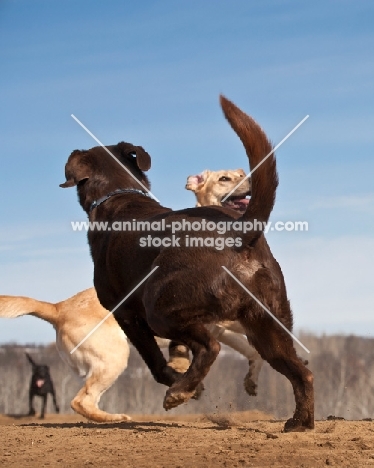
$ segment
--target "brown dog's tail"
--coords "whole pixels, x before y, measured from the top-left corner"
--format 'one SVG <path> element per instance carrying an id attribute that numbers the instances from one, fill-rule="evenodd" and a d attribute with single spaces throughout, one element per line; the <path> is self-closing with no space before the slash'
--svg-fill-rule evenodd
<path id="1" fill-rule="evenodd" d="M 53 325 L 57 325 L 58 313 L 56 306 L 51 303 L 39 301 L 31 298 L 15 296 L 6 296 L 0 295 L 0 318 L 13 318 L 25 315 L 33 315 L 46 321 Z"/>
<path id="2" fill-rule="evenodd" d="M 251 198 L 246 211 L 241 219 L 244 221 L 257 221 L 256 225 L 253 230 L 242 234 L 243 241 L 247 244 L 255 242 L 259 238 L 264 230 L 259 228 L 261 222 L 262 227 L 269 219 L 275 201 L 276 189 L 278 185 L 278 179 L 274 154 L 270 155 L 260 166 L 259 164 L 272 150 L 272 145 L 262 129 L 253 119 L 243 112 L 230 101 L 221 95 L 220 100 L 222 109 L 226 118 L 243 143 L 246 152 L 249 159 L 251 171 L 255 170 L 251 175 Z"/>

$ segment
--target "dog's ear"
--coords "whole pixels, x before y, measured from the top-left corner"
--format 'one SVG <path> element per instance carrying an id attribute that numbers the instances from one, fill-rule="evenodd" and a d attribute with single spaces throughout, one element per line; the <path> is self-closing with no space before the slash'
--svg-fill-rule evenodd
<path id="1" fill-rule="evenodd" d="M 36 364 L 32 359 L 29 354 L 25 352 L 26 356 L 33 368 L 37 366 Z"/>
<path id="2" fill-rule="evenodd" d="M 135 154 L 136 162 L 139 169 L 143 171 L 148 171 L 151 167 L 151 158 L 149 154 L 140 146 L 136 146 L 129 143 L 121 142 L 117 145 L 122 155 L 126 156 Z"/>
<path id="3" fill-rule="evenodd" d="M 83 164 L 83 161 L 80 161 L 80 158 L 73 158 L 74 156 L 81 155 L 87 153 L 87 151 L 81 150 L 74 150 L 69 157 L 69 159 L 65 166 L 65 172 L 66 182 L 59 185 L 62 188 L 68 188 L 76 186 L 80 183 L 89 178 L 89 170 L 86 164 Z"/>
<path id="4" fill-rule="evenodd" d="M 151 158 L 149 154 L 140 146 L 136 146 L 136 159 L 138 167 L 143 171 L 148 171 L 151 167 Z"/>
<path id="5" fill-rule="evenodd" d="M 76 175 L 66 176 L 67 179 L 65 183 L 60 184 L 58 185 L 62 188 L 68 188 L 76 186 L 80 183 L 89 178 L 87 175 L 83 176 L 84 175 L 74 174 Z"/>
<path id="6" fill-rule="evenodd" d="M 205 170 L 200 174 L 196 175 L 188 176 L 185 188 L 194 192 L 202 188 L 206 181 L 210 173 L 210 171 L 209 170 Z"/>
<path id="7" fill-rule="evenodd" d="M 69 168 L 67 167 L 65 171 L 66 177 L 66 182 L 63 183 L 59 185 L 62 188 L 69 188 L 75 186 L 76 186 L 80 183 L 90 178 L 87 172 L 87 168 L 81 167 L 80 167 L 76 165 L 74 168 L 70 167 Z"/>
<path id="8" fill-rule="evenodd" d="M 58 185 L 61 187 L 62 188 L 69 188 L 77 185 L 77 184 L 73 178 L 68 179 L 70 180 L 66 180 L 66 182 Z"/>

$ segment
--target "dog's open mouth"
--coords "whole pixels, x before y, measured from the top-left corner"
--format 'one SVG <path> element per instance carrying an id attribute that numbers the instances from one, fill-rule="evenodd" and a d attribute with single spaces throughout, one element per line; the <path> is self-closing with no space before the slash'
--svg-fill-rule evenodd
<path id="1" fill-rule="evenodd" d="M 244 212 L 246 211 L 249 201 L 249 199 L 242 195 L 243 196 L 231 196 L 228 198 L 223 202 L 222 201 L 222 206 L 224 206 L 228 208 L 234 209 L 235 211 Z"/>
<path id="2" fill-rule="evenodd" d="M 42 379 L 37 379 L 36 381 L 36 385 L 39 389 L 40 388 L 44 385 L 45 381 Z"/>

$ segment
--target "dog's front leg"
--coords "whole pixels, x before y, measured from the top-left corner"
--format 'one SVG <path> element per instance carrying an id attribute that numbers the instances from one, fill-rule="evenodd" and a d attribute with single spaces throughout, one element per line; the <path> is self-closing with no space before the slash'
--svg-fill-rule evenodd
<path id="1" fill-rule="evenodd" d="M 138 351 L 139 353 L 150 370 L 155 380 L 160 383 L 170 387 L 182 375 L 167 365 L 167 363 L 154 337 L 154 333 L 149 326 L 144 318 L 132 312 L 122 310 L 115 313 L 115 317 L 128 338 Z"/>
<path id="2" fill-rule="evenodd" d="M 51 381 L 51 392 L 56 413 L 59 413 L 59 407 L 57 403 L 55 391 L 54 387 Z"/>
<path id="3" fill-rule="evenodd" d="M 46 406 L 47 400 L 47 398 L 48 394 L 46 394 L 42 396 L 43 399 L 41 412 L 40 419 L 44 419 Z"/>
<path id="4" fill-rule="evenodd" d="M 35 410 L 33 406 L 33 401 L 34 395 L 32 391 L 30 389 L 29 396 L 29 411 L 28 415 L 30 416 L 34 416 L 35 414 Z"/>

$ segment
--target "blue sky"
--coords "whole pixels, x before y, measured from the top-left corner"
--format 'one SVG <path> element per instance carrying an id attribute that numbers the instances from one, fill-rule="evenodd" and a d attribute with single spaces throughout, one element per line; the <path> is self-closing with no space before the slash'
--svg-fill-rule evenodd
<path id="1" fill-rule="evenodd" d="M 269 243 L 284 272 L 294 315 L 295 329 L 331 333 L 355 333 L 368 336 L 374 335 L 372 268 L 374 260 L 373 216 L 374 212 L 374 29 L 374 4 L 370 1 L 209 1 L 75 1 L 3 0 L 0 4 L 0 57 L 2 68 L 0 83 L 1 184 L 0 189 L 0 294 L 26 295 L 57 303 L 92 284 L 92 265 L 84 233 L 72 233 L 69 221 L 86 220 L 73 190 L 62 190 L 57 186 L 64 181 L 64 164 L 71 151 L 97 145 L 70 116 L 73 112 L 105 145 L 124 140 L 143 146 L 152 156 L 151 189 L 164 205 L 177 209 L 195 204 L 193 194 L 184 189 L 186 178 L 205 169 L 248 168 L 246 156 L 239 141 L 222 116 L 217 97 L 223 93 L 259 122 L 276 145 L 307 113 L 311 117 L 276 151 L 280 182 L 272 221 L 305 220 L 310 224 L 308 233 L 268 233 Z M 52 327 L 33 317 L 0 321 L 0 342 L 49 342 L 55 338 Z"/>

